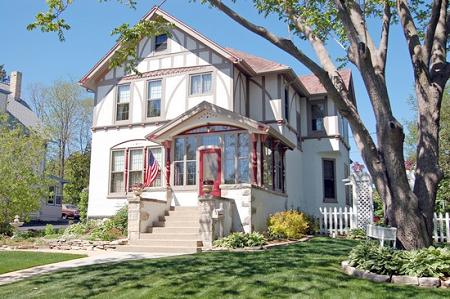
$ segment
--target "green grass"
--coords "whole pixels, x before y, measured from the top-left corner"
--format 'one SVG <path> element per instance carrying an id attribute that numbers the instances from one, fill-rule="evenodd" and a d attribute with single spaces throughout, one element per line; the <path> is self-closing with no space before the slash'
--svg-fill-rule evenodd
<path id="1" fill-rule="evenodd" d="M 0 251 L 0 274 L 28 268 L 36 266 L 59 262 L 69 260 L 85 257 L 85 255 L 66 254 L 58 253 L 31 252 L 27 251 Z"/>
<path id="2" fill-rule="evenodd" d="M 0 287 L 0 298 L 84 298 L 88 297 L 105 298 L 271 298 L 406 298 L 450 298 L 450 291 L 442 289 L 424 289 L 371 282 L 350 277 L 340 272 L 340 263 L 357 242 L 324 238 L 317 238 L 310 241 L 262 252 L 239 253 L 235 252 L 216 252 L 174 257 L 88 266 L 37 277 L 21 282 Z"/>

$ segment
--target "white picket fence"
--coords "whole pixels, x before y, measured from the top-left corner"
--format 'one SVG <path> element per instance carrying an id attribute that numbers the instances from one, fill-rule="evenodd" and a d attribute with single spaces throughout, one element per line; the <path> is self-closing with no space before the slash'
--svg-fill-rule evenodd
<path id="1" fill-rule="evenodd" d="M 321 217 L 319 217 L 320 233 L 334 236 L 347 234 L 349 230 L 357 227 L 357 209 L 344 207 L 346 208 L 334 208 L 320 207 Z M 434 227 L 433 238 L 435 243 L 450 243 L 450 217 L 449 213 L 441 214 L 443 213 L 435 214 L 434 215 Z"/>

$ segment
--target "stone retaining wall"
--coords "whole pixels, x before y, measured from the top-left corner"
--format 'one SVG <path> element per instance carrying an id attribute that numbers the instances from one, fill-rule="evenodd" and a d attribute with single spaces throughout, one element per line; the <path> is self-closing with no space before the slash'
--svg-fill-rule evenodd
<path id="1" fill-rule="evenodd" d="M 50 241 L 48 245 L 50 249 L 65 250 L 114 250 L 118 246 L 127 244 L 127 239 L 123 239 L 111 241 L 95 241 L 76 239 L 70 240 L 62 239 L 58 239 L 60 240 Z"/>
<path id="2" fill-rule="evenodd" d="M 343 261 L 341 264 L 343 271 L 348 275 L 369 280 L 375 282 L 382 282 L 398 284 L 405 285 L 411 285 L 423 287 L 428 287 L 432 288 L 437 287 L 450 288 L 450 276 L 443 279 L 432 277 L 418 277 L 410 276 L 388 275 L 382 275 L 370 272 L 370 271 L 358 269 L 354 267 L 350 266 L 348 261 Z"/>

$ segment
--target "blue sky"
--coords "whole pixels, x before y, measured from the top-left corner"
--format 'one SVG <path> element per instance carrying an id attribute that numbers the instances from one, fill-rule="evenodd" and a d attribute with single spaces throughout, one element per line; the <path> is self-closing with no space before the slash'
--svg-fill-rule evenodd
<path id="1" fill-rule="evenodd" d="M 23 72 L 24 99 L 27 100 L 27 86 L 31 83 L 39 83 L 49 84 L 56 79 L 67 78 L 78 80 L 114 45 L 115 38 L 110 35 L 112 29 L 123 23 L 134 24 L 153 6 L 162 2 L 151 0 L 138 0 L 137 10 L 130 9 L 112 0 L 103 4 L 96 0 L 76 1 L 64 17 L 73 28 L 66 33 L 66 42 L 60 42 L 55 34 L 26 30 L 26 25 L 31 22 L 38 11 L 45 9 L 45 0 L 18 0 L 10 1 L 2 0 L 0 4 L 2 15 L 0 19 L 1 33 L 0 64 L 5 64 L 7 71 L 18 70 Z M 162 8 L 221 45 L 238 49 L 291 66 L 299 74 L 306 74 L 310 72 L 297 61 L 265 40 L 246 30 L 219 11 L 189 0 L 167 0 Z M 388 57 L 387 79 L 392 107 L 397 118 L 401 121 L 412 117 L 412 113 L 406 102 L 407 97 L 413 92 L 413 76 L 405 41 L 401 30 L 397 25 L 391 29 L 390 46 Z M 266 26 L 279 35 L 288 36 L 287 26 L 279 21 L 276 17 L 263 18 L 245 1 L 241 0 L 234 6 L 240 13 L 254 22 Z M 363 83 L 358 73 L 353 69 L 356 95 L 359 110 L 371 133 L 375 131 L 374 116 Z M 302 50 L 315 57 L 308 44 L 294 37 L 294 40 Z M 351 158 L 355 161 L 362 161 L 358 151 L 351 138 Z M 330 47 L 333 56 L 342 55 L 342 50 L 331 40 Z M 378 38 L 378 29 L 374 23 L 374 39 Z"/>

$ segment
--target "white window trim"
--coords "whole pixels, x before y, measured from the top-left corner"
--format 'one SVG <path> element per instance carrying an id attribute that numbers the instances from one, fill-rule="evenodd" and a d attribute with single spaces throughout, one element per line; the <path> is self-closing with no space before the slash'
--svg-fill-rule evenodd
<path id="1" fill-rule="evenodd" d="M 195 73 L 189 74 L 188 91 L 188 97 L 195 97 L 212 95 L 214 91 L 214 85 L 215 77 L 213 72 L 211 71 L 206 71 L 208 72 Z M 207 75 L 207 74 L 211 75 L 211 87 L 209 91 L 204 93 L 203 92 L 194 94 L 192 92 L 192 77 L 197 76 L 201 76 L 202 88 L 203 91 L 203 75 Z"/>
<path id="2" fill-rule="evenodd" d="M 133 84 L 129 83 L 125 83 L 127 84 L 120 84 L 116 85 L 114 94 L 115 104 L 113 111 L 114 115 L 113 114 L 114 123 L 117 124 L 126 124 L 131 123 L 132 114 Z M 129 86 L 129 97 L 128 108 L 128 119 L 124 120 L 118 120 L 117 117 L 118 105 L 119 105 L 118 101 L 119 97 L 119 88 L 122 86 Z"/>

